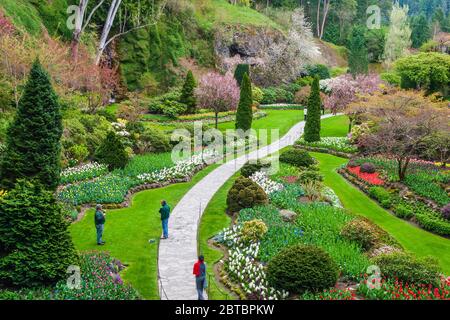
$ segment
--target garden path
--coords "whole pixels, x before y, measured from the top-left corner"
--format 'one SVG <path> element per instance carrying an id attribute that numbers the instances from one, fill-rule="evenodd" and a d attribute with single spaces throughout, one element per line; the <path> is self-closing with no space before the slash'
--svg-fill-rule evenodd
<path id="1" fill-rule="evenodd" d="M 159 277 L 158 281 L 160 297 L 164 300 L 196 300 L 197 296 L 192 270 L 194 264 L 197 258 L 197 241 L 198 229 L 202 214 L 211 199 L 221 186 L 239 170 L 249 160 L 263 158 L 283 148 L 293 144 L 303 133 L 305 122 L 301 121 L 292 127 L 281 139 L 259 149 L 225 163 L 210 173 L 188 191 L 173 210 L 169 222 L 169 239 L 161 240 L 159 244 L 158 259 L 158 269 Z M 324 115 L 322 119 L 327 118 L 334 115 Z"/>

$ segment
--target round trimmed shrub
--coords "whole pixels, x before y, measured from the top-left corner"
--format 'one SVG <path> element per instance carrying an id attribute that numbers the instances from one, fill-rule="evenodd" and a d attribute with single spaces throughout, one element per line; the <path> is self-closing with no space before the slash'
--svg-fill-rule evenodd
<path id="1" fill-rule="evenodd" d="M 377 241 L 377 237 L 371 225 L 365 221 L 361 219 L 354 219 L 346 224 L 341 231 L 341 236 L 349 240 L 357 243 L 365 250 L 369 250 L 375 245 Z"/>
<path id="2" fill-rule="evenodd" d="M 245 177 L 241 177 L 237 178 L 232 187 L 228 193 L 227 198 L 227 211 L 230 213 L 239 212 L 241 209 L 255 207 L 253 206 L 259 205 L 268 204 L 268 198 L 266 194 L 262 188 L 257 184 L 250 179 Z"/>
<path id="3" fill-rule="evenodd" d="M 263 162 L 258 160 L 257 162 L 251 161 L 253 162 L 246 162 L 242 168 L 241 169 L 241 175 L 245 177 L 249 177 L 253 175 L 255 173 L 262 170 L 262 169 L 270 167 L 270 163 Z"/>
<path id="4" fill-rule="evenodd" d="M 262 220 L 258 219 L 254 219 L 254 220 L 244 222 L 243 226 L 241 230 L 241 239 L 245 242 L 254 242 L 260 240 L 267 233 L 268 229 L 266 225 Z"/>
<path id="5" fill-rule="evenodd" d="M 382 275 L 392 279 L 396 279 L 409 284 L 431 284 L 435 286 L 439 285 L 440 281 L 440 272 L 437 261 L 431 258 L 420 259 L 405 253 L 393 253 L 389 254 L 383 254 L 373 259 L 373 263 L 379 267 Z"/>
<path id="6" fill-rule="evenodd" d="M 363 163 L 360 168 L 360 172 L 365 173 L 375 173 L 376 171 L 376 170 L 375 166 L 371 163 Z"/>
<path id="7" fill-rule="evenodd" d="M 279 158 L 280 161 L 286 163 L 299 167 L 308 167 L 314 164 L 315 162 L 313 158 L 309 155 L 309 153 L 303 150 L 297 149 L 294 148 L 286 151 L 281 154 Z"/>
<path id="8" fill-rule="evenodd" d="M 286 290 L 291 293 L 296 294 L 302 293 L 306 291 L 311 291 L 315 292 L 330 288 L 335 285 L 338 278 L 339 269 L 337 265 L 332 259 L 329 254 L 322 249 L 318 247 L 310 245 L 297 245 L 286 248 L 278 254 L 268 263 L 267 270 L 267 279 L 270 285 L 279 290 Z"/>
<path id="9" fill-rule="evenodd" d="M 448 203 L 448 204 L 444 206 L 441 210 L 442 217 L 447 220 L 450 220 L 450 203 Z"/>
<path id="10" fill-rule="evenodd" d="M 323 181 L 323 176 L 318 171 L 309 169 L 301 172 L 298 177 L 298 181 L 302 182 L 300 183 L 315 181 Z"/>

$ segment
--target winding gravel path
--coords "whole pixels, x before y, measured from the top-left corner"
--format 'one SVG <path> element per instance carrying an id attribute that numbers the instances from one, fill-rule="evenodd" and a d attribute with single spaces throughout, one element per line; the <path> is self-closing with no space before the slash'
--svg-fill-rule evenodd
<path id="1" fill-rule="evenodd" d="M 197 258 L 197 236 L 199 223 L 204 210 L 211 199 L 221 186 L 239 170 L 248 160 L 263 158 L 285 147 L 293 144 L 303 133 L 305 122 L 301 121 L 291 128 L 288 133 L 276 142 L 233 160 L 222 165 L 210 173 L 188 191 L 173 210 L 169 222 L 169 239 L 161 240 L 159 246 L 159 256 L 158 260 L 159 276 L 158 282 L 161 300 L 196 300 L 197 296 L 192 268 Z M 321 118 L 327 118 L 334 115 L 326 115 Z"/>

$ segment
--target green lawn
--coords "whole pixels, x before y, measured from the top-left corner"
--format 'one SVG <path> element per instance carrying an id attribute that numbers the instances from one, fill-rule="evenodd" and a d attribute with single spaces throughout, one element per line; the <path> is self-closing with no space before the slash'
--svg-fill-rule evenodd
<path id="1" fill-rule="evenodd" d="M 443 271 L 448 275 L 450 274 L 450 240 L 433 234 L 412 225 L 405 221 L 394 216 L 382 208 L 375 202 L 358 189 L 345 180 L 341 175 L 336 172 L 336 169 L 349 160 L 326 154 L 316 153 L 311 153 L 320 163 L 320 169 L 325 178 L 324 183 L 333 189 L 339 197 L 344 206 L 352 212 L 367 217 L 380 226 L 398 240 L 405 249 L 419 256 L 432 256 L 438 259 L 440 265 Z"/>
<path id="2" fill-rule="evenodd" d="M 321 120 L 321 137 L 343 137 L 347 136 L 348 133 L 349 121 L 348 117 L 344 115 L 340 115 L 342 116 L 337 116 Z"/>
<path id="3" fill-rule="evenodd" d="M 228 192 L 235 180 L 240 175 L 237 172 L 233 177 L 228 180 L 216 193 L 209 203 L 201 219 L 198 243 L 199 243 L 200 253 L 204 255 L 208 268 L 208 275 L 211 275 L 211 280 L 215 283 L 209 283 L 209 300 L 223 300 L 227 298 L 230 299 L 230 295 L 227 296 L 223 293 L 227 292 L 222 285 L 215 281 L 213 268 L 215 263 L 216 263 L 224 256 L 220 250 L 213 248 L 208 245 L 208 240 L 226 227 L 230 226 L 231 218 L 226 213 L 226 199 Z"/>
<path id="4" fill-rule="evenodd" d="M 173 208 L 183 196 L 192 186 L 218 166 L 212 165 L 196 174 L 190 182 L 175 184 L 162 188 L 143 191 L 134 195 L 131 207 L 117 210 L 107 210 L 104 238 L 106 245 L 102 247 L 96 246 L 93 210 L 89 210 L 84 218 L 80 221 L 71 225 L 70 229 L 76 248 L 81 251 L 100 250 L 110 252 L 112 256 L 129 265 L 122 275 L 125 281 L 131 283 L 145 299 L 159 299 L 157 280 L 157 251 L 161 230 L 159 214 L 160 200 L 164 199 L 168 201 L 169 205 Z M 156 239 L 154 243 L 149 243 L 149 239 Z"/>
<path id="5" fill-rule="evenodd" d="M 259 137 L 259 129 L 268 129 L 268 143 L 272 143 L 272 138 L 271 129 L 279 129 L 279 138 L 283 137 L 289 130 L 293 126 L 304 119 L 303 110 L 264 110 L 267 114 L 267 116 L 253 121 L 252 128 L 256 130 Z M 228 129 L 235 129 L 235 121 L 232 122 L 220 123 L 217 128 L 223 132 Z"/>

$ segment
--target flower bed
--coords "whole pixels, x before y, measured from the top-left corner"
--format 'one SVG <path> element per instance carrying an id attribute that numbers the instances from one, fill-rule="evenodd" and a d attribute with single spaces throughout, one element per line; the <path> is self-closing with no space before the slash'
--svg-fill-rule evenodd
<path id="1" fill-rule="evenodd" d="M 320 141 L 314 142 L 307 142 L 302 138 L 297 141 L 296 144 L 302 146 L 315 148 L 317 150 L 324 150 L 322 149 L 328 150 L 328 149 L 339 152 L 348 153 L 356 153 L 358 150 L 358 148 L 350 143 L 349 139 L 345 137 L 323 137 Z"/>
<path id="2" fill-rule="evenodd" d="M 416 285 L 412 284 L 410 285 L 394 279 L 388 279 L 384 278 L 380 280 L 380 288 L 378 289 L 374 288 L 375 281 L 366 279 L 362 281 L 358 288 L 358 292 L 364 295 L 367 299 L 378 300 L 450 300 L 450 279 L 444 280 L 439 288 L 429 284 Z"/>
<path id="3" fill-rule="evenodd" d="M 89 163 L 83 165 L 66 169 L 61 172 L 60 181 L 61 184 L 65 184 L 72 183 L 84 180 L 92 179 L 98 177 L 107 173 L 108 169 L 106 165 L 93 162 Z"/>
<path id="4" fill-rule="evenodd" d="M 111 257 L 108 253 L 102 252 L 88 252 L 80 254 L 80 265 L 81 277 L 80 288 L 76 288 L 72 289 L 67 286 L 67 280 L 65 279 L 59 282 L 52 288 L 44 288 L 32 290 L 10 291 L 0 291 L 0 297 L 7 299 L 18 300 L 28 299 L 33 300 L 37 299 L 40 300 L 135 300 L 139 299 L 139 294 L 129 285 L 124 284 L 120 276 L 120 271 L 124 270 L 124 265 L 119 261 Z"/>
<path id="5" fill-rule="evenodd" d="M 384 181 L 383 180 L 379 178 L 379 173 L 375 172 L 376 173 L 365 173 L 360 171 L 361 166 L 356 166 L 358 167 L 348 167 L 347 170 L 352 174 L 363 180 L 369 184 L 372 185 L 383 185 Z"/>
<path id="6" fill-rule="evenodd" d="M 274 181 L 270 179 L 266 173 L 262 171 L 257 171 L 259 172 L 255 172 L 251 177 L 250 175 L 250 179 L 257 183 L 268 195 L 272 194 L 274 192 L 282 190 L 284 188 L 282 184 Z"/>
<path id="7" fill-rule="evenodd" d="M 450 177 L 448 169 L 444 168 L 440 168 L 433 163 L 419 160 L 413 160 L 409 165 L 406 177 L 403 183 L 412 191 L 418 195 L 424 197 L 433 201 L 440 206 L 444 206 L 450 202 L 450 198 L 444 187 L 450 183 Z M 382 170 L 384 174 L 390 182 L 396 182 L 399 180 L 398 175 L 398 166 L 396 161 L 378 157 L 372 157 L 370 158 L 366 158 L 356 159 L 355 162 L 359 164 L 366 162 L 373 163 L 377 168 Z"/>

